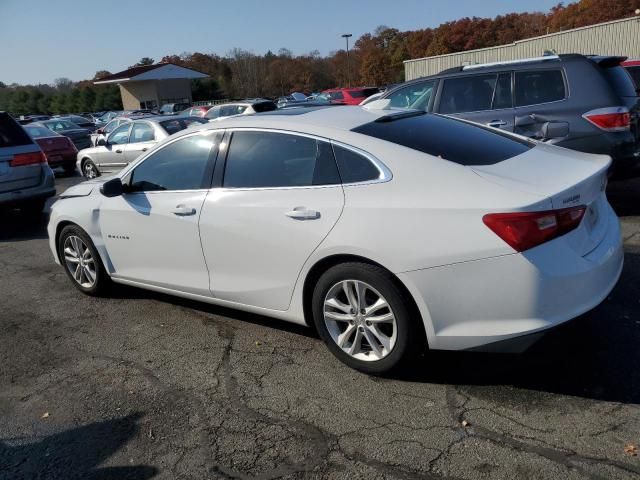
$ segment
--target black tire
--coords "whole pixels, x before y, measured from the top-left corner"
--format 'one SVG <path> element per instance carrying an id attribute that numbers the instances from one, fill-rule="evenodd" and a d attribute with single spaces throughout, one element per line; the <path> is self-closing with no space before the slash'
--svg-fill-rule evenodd
<path id="1" fill-rule="evenodd" d="M 88 179 L 96 178 L 100 176 L 100 173 L 97 167 L 93 161 L 89 159 L 85 159 L 81 164 L 82 168 L 82 172 L 81 172 L 84 177 Z M 95 172 L 95 176 L 91 177 L 89 171 L 91 171 Z"/>
<path id="2" fill-rule="evenodd" d="M 74 176 L 76 168 L 75 165 L 75 163 L 71 164 L 68 164 L 63 166 L 63 168 L 65 175 L 70 176 Z"/>
<path id="3" fill-rule="evenodd" d="M 312 301 L 312 309 L 314 322 L 320 336 L 330 350 L 337 358 L 350 367 L 369 374 L 381 374 L 388 373 L 396 369 L 422 351 L 426 345 L 423 325 L 420 317 L 407 294 L 400 288 L 392 274 L 383 268 L 370 264 L 353 262 L 340 264 L 327 270 L 319 279 L 314 289 Z M 324 314 L 324 301 L 332 287 L 345 280 L 355 280 L 366 283 L 382 295 L 390 307 L 396 322 L 396 339 L 395 344 L 385 356 L 377 360 L 369 361 L 354 358 L 339 347 L 332 337 L 325 323 Z"/>
<path id="4" fill-rule="evenodd" d="M 34 200 L 26 202 L 20 206 L 20 210 L 22 211 L 24 215 L 36 217 L 42 215 L 46 201 L 45 199 L 40 199 L 38 200 Z"/>
<path id="5" fill-rule="evenodd" d="M 74 285 L 82 292 L 88 295 L 95 296 L 100 296 L 107 292 L 111 286 L 112 282 L 91 239 L 86 232 L 76 225 L 68 225 L 63 228 L 58 238 L 57 247 L 60 261 L 67 275 Z M 64 245 L 67 239 L 74 236 L 79 237 L 90 252 L 93 263 L 93 268 L 95 272 L 95 280 L 92 286 L 83 286 L 75 279 L 65 259 Z"/>

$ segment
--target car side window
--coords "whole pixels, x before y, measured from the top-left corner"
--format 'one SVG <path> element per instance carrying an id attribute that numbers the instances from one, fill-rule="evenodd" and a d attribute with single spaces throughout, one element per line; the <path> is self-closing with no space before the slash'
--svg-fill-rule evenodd
<path id="1" fill-rule="evenodd" d="M 133 192 L 189 190 L 208 188 L 210 180 L 210 153 L 216 142 L 216 134 L 212 133 L 208 135 L 192 135 L 182 138 L 167 145 L 149 156 L 133 170 L 130 177 L 128 191 Z"/>
<path id="2" fill-rule="evenodd" d="M 116 129 L 109 135 L 108 139 L 108 143 L 114 145 L 120 145 L 128 143 L 129 139 L 129 132 L 130 126 L 127 122 L 127 124 L 122 125 Z"/>
<path id="3" fill-rule="evenodd" d="M 428 81 L 414 84 L 394 91 L 386 98 L 390 100 L 390 106 L 397 108 L 406 108 L 424 110 L 428 108 L 429 101 L 432 95 L 435 84 L 435 80 Z"/>
<path id="4" fill-rule="evenodd" d="M 226 162 L 223 186 L 229 188 L 252 188 L 291 187 L 339 184 L 340 180 L 329 143 L 302 136 L 270 132 L 252 132 L 238 131 L 233 133 Z"/>
<path id="5" fill-rule="evenodd" d="M 525 71 L 515 72 L 515 93 L 516 107 L 539 104 L 562 100 L 566 97 L 565 85 L 563 76 L 561 70 L 536 70 L 534 71 Z"/>
<path id="6" fill-rule="evenodd" d="M 341 179 L 343 184 L 378 180 L 382 174 L 379 170 L 369 159 L 358 153 L 346 148 L 334 144 L 333 148 Z"/>
<path id="7" fill-rule="evenodd" d="M 492 107 L 494 110 L 498 109 L 511 108 L 512 104 L 511 73 L 500 73 L 496 84 Z"/>
<path id="8" fill-rule="evenodd" d="M 448 114 L 490 110 L 492 105 L 493 94 L 496 86 L 497 75 L 494 73 L 491 74 L 460 77 L 444 79 L 443 84 L 439 107 L 439 113 Z"/>
<path id="9" fill-rule="evenodd" d="M 109 133 L 110 133 L 119 125 L 119 121 L 117 120 L 113 120 L 107 124 L 104 129 L 104 132 L 108 134 Z"/>
<path id="10" fill-rule="evenodd" d="M 153 127 L 149 124 L 145 122 L 141 122 L 139 123 L 134 123 L 133 126 L 129 143 L 134 143 L 147 142 L 154 141 L 155 135 Z"/>
<path id="11" fill-rule="evenodd" d="M 212 107 L 212 108 L 208 110 L 205 116 L 206 118 L 211 119 L 218 118 L 220 115 L 220 107 Z"/>

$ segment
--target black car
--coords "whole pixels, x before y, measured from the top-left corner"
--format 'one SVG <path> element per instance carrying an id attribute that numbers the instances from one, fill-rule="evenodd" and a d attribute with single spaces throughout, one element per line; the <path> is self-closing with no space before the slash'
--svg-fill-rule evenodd
<path id="1" fill-rule="evenodd" d="M 53 118 L 53 119 L 37 123 L 37 124 L 45 127 L 59 134 L 70 138 L 78 150 L 90 147 L 91 145 L 90 135 L 92 131 L 62 118 Z"/>
<path id="2" fill-rule="evenodd" d="M 96 123 L 85 117 L 78 115 L 68 115 L 64 116 L 57 117 L 54 119 L 65 120 L 71 122 L 78 126 L 89 130 L 92 132 L 97 129 Z"/>
<path id="3" fill-rule="evenodd" d="M 610 155 L 614 160 L 612 174 L 619 176 L 637 175 L 640 158 L 640 100 L 630 77 L 621 65 L 625 57 L 567 54 L 489 64 L 456 67 L 432 76 L 418 79 L 405 83 L 385 93 L 381 98 L 390 100 L 390 107 L 419 109 L 461 118 L 579 151 Z"/>

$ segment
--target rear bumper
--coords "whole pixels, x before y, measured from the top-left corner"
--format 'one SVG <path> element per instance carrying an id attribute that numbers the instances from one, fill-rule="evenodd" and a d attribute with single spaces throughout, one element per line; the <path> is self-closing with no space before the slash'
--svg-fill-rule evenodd
<path id="1" fill-rule="evenodd" d="M 47 160 L 50 167 L 57 167 L 61 166 L 66 167 L 66 166 L 75 165 L 76 161 L 76 152 L 70 152 L 70 153 L 59 155 L 54 154 L 50 156 L 54 157 L 58 156 L 61 158 L 52 160 L 48 155 Z"/>
<path id="2" fill-rule="evenodd" d="M 475 349 L 486 346 L 493 351 L 519 351 L 531 344 L 536 338 L 522 338 L 514 343 L 517 338 L 539 333 L 568 321 L 594 308 L 606 298 L 617 283 L 622 270 L 624 256 L 618 218 L 610 211 L 607 219 L 609 223 L 605 237 L 595 249 L 584 257 L 579 256 L 562 237 L 520 254 L 511 254 L 498 257 L 403 273 L 398 275 L 413 295 L 422 313 L 430 348 L 450 350 Z"/>
<path id="3" fill-rule="evenodd" d="M 34 187 L 0 193 L 0 205 L 5 206 L 9 206 L 18 205 L 25 202 L 49 198 L 49 197 L 54 196 L 56 192 L 54 175 L 51 169 L 47 165 L 43 170 L 43 176 L 40 184 Z"/>

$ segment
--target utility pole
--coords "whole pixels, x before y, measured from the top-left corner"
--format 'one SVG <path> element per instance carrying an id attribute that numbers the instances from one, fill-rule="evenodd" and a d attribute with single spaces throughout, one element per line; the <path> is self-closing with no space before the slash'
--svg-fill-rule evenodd
<path id="1" fill-rule="evenodd" d="M 350 34 L 344 34 L 340 37 L 345 38 L 346 42 L 346 46 L 347 74 L 348 86 L 350 89 L 351 85 L 350 63 L 349 58 L 349 38 L 353 35 L 349 33 Z"/>

